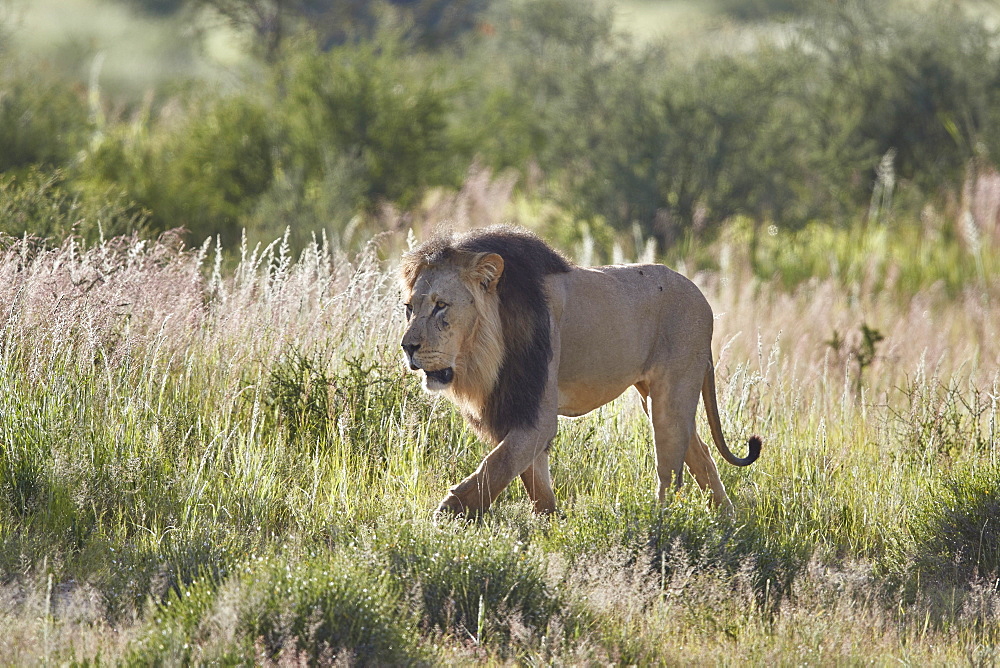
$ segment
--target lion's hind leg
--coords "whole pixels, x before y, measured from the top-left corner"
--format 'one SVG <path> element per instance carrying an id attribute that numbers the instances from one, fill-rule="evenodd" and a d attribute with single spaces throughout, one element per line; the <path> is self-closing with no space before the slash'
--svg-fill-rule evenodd
<path id="1" fill-rule="evenodd" d="M 657 379 L 649 384 L 651 404 L 650 415 L 652 422 L 659 482 L 658 499 L 662 504 L 667 498 L 667 493 L 672 487 L 675 491 L 681 487 L 684 465 L 695 434 L 695 412 L 698 404 L 702 377 L 686 373 L 673 374 L 673 382 L 669 382 L 667 378 Z"/>
<path id="2" fill-rule="evenodd" d="M 702 490 L 711 489 L 712 493 L 712 503 L 728 512 L 733 512 L 733 506 L 726 492 L 724 485 L 721 480 L 718 470 L 707 445 L 695 432 L 689 444 L 685 461 Z"/>

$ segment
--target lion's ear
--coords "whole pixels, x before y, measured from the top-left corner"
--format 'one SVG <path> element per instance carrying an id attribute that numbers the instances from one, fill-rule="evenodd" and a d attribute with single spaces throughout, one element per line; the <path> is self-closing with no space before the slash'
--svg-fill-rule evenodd
<path id="1" fill-rule="evenodd" d="M 473 267 L 473 276 L 476 281 L 482 285 L 487 292 L 493 292 L 496 288 L 498 282 L 504 270 L 504 260 L 500 255 L 493 253 L 488 253 L 477 257 Z"/>

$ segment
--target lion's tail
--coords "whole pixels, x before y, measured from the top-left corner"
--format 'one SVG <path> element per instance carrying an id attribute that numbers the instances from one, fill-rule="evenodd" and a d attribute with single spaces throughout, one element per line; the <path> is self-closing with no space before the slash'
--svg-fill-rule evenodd
<path id="1" fill-rule="evenodd" d="M 762 445 L 761 439 L 755 435 L 748 438 L 748 456 L 744 458 L 738 458 L 729 450 L 722 432 L 720 416 L 718 407 L 713 363 L 709 362 L 703 381 L 702 394 L 713 439 L 718 450 L 726 461 L 736 466 L 748 466 L 758 459 Z"/>

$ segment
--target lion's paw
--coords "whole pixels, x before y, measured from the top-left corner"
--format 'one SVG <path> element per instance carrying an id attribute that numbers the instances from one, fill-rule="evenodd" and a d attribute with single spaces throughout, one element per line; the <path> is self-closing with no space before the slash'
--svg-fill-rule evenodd
<path id="1" fill-rule="evenodd" d="M 482 510 L 471 507 L 467 505 L 453 492 L 449 492 L 439 505 L 434 514 L 435 519 L 456 518 L 474 519 L 482 515 Z"/>
<path id="2" fill-rule="evenodd" d="M 434 514 L 437 515 L 452 516 L 465 514 L 465 506 L 458 497 L 453 493 L 449 492 L 447 496 L 442 500 Z"/>

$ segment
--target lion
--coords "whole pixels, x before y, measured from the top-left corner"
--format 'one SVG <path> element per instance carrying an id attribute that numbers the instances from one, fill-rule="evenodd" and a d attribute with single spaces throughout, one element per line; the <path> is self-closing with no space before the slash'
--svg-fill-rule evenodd
<path id="1" fill-rule="evenodd" d="M 704 295 L 689 279 L 662 265 L 648 263 L 584 268 L 573 264 L 530 231 L 501 224 L 460 235 L 438 235 L 404 254 L 400 269 L 407 324 L 401 343 L 409 369 L 422 372 L 425 390 L 444 393 L 458 406 L 467 422 L 493 448 L 473 473 L 449 490 L 436 512 L 472 516 L 485 511 L 516 476 L 521 478 L 536 513 L 547 514 L 557 510 L 548 465 L 550 443 L 557 433 L 557 416 L 579 417 L 615 399 L 630 387 L 636 387 L 653 428 L 660 503 L 681 486 L 685 462 L 702 489 L 711 489 L 713 504 L 731 512 L 733 507 L 708 448 L 694 429 L 699 396 L 704 400 L 713 441 L 727 463 L 747 467 L 759 457 L 762 442 L 754 435 L 748 440 L 749 456 L 739 459 L 729 450 L 723 437 L 717 402 L 712 351 L 713 313 Z"/>

